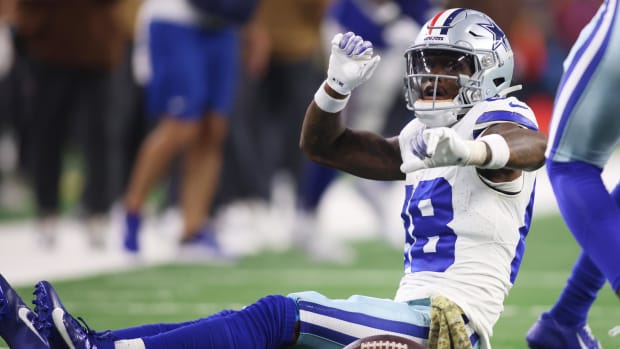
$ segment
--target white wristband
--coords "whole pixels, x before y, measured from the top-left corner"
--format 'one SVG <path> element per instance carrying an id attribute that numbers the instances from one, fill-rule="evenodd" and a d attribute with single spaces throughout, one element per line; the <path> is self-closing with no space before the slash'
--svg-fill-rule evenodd
<path id="1" fill-rule="evenodd" d="M 490 161 L 485 165 L 481 168 L 492 169 L 499 169 L 504 168 L 507 164 L 509 160 L 510 156 L 510 149 L 505 139 L 501 135 L 497 134 L 492 134 L 481 137 L 479 140 L 487 144 L 491 151 L 491 157 Z"/>
<path id="2" fill-rule="evenodd" d="M 479 167 L 483 166 L 484 162 L 486 161 L 487 153 L 487 147 L 485 143 L 480 141 L 465 141 L 470 150 L 470 155 L 468 160 L 463 164 L 466 166 L 474 166 Z"/>
<path id="3" fill-rule="evenodd" d="M 314 96 L 314 101 L 317 106 L 322 110 L 329 113 L 337 113 L 343 110 L 346 106 L 350 97 L 350 94 L 343 99 L 338 99 L 331 96 L 325 91 L 324 83 L 320 85 L 320 86 Z"/>

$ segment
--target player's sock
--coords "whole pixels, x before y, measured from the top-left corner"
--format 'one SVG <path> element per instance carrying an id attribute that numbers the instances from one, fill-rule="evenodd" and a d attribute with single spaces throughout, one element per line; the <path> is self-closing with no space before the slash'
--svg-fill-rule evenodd
<path id="1" fill-rule="evenodd" d="M 142 221 L 142 217 L 140 213 L 132 212 L 127 212 L 125 215 L 124 239 L 123 243 L 126 250 L 130 252 L 137 252 L 139 248 L 138 238 L 138 234 Z"/>
<path id="2" fill-rule="evenodd" d="M 224 310 L 206 318 L 202 319 L 179 323 L 154 324 L 150 324 L 128 328 L 110 331 L 113 336 L 119 339 L 131 339 L 143 337 L 152 336 L 174 330 L 178 328 L 188 326 L 198 322 L 220 318 L 236 312 L 233 310 Z"/>
<path id="3" fill-rule="evenodd" d="M 581 253 L 563 290 L 558 300 L 550 311 L 551 316 L 560 324 L 571 327 L 576 326 L 585 326 L 589 310 L 594 301 L 598 292 L 605 282 L 604 276 L 587 255 Z"/>
<path id="4" fill-rule="evenodd" d="M 283 296 L 267 296 L 241 310 L 227 316 L 201 321 L 160 334 L 142 338 L 146 349 L 163 349 L 173 347 L 182 347 L 187 349 L 256 348 L 278 348 L 291 343 L 295 332 L 297 309 L 295 302 L 290 298 Z"/>
<path id="5" fill-rule="evenodd" d="M 125 216 L 125 222 L 126 228 L 128 231 L 137 232 L 140 228 L 142 220 L 142 216 L 140 213 L 132 212 L 127 212 Z"/>
<path id="6" fill-rule="evenodd" d="M 620 210 L 617 204 L 617 199 L 612 197 L 607 190 L 601 178 L 601 169 L 593 165 L 580 162 L 563 163 L 548 161 L 547 168 L 561 212 L 569 228 L 585 252 L 605 276 L 615 291 L 620 285 L 620 272 L 617 261 L 617 256 L 620 250 L 620 234 L 612 234 L 620 225 Z M 571 202 L 571 205 L 562 203 Z M 619 194 L 614 191 L 614 196 Z"/>

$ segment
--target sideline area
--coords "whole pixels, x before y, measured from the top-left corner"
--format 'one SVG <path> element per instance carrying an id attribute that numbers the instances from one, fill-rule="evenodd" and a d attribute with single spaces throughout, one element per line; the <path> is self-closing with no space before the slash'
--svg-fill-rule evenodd
<path id="1" fill-rule="evenodd" d="M 173 213 L 148 219 L 142 234 L 142 249 L 140 257 L 130 256 L 122 251 L 120 237 L 120 213 L 114 213 L 108 232 L 107 249 L 97 250 L 90 247 L 82 226 L 75 220 L 67 218 L 60 221 L 59 235 L 53 249 L 46 249 L 37 243 L 34 222 L 29 220 L 0 224 L 0 271 L 9 281 L 18 286 L 32 284 L 41 279 L 56 280 L 124 270 L 145 266 L 173 262 L 176 256 L 176 237 L 173 231 L 178 230 L 179 220 Z M 376 231 L 387 230 L 400 234 L 398 217 L 387 224 L 387 229 L 381 225 L 353 187 L 352 181 L 343 176 L 330 188 L 321 205 L 318 218 L 318 226 L 331 237 L 346 241 L 352 239 L 377 238 Z M 290 209 L 288 213 L 272 213 L 270 222 L 264 231 L 268 231 L 271 236 L 262 236 L 263 241 L 252 246 L 250 237 L 256 240 L 256 233 L 249 230 L 243 234 L 238 227 L 228 229 L 222 242 L 223 246 L 241 254 L 259 253 L 266 246 L 283 249 L 290 247 L 290 238 L 282 228 L 295 222 Z M 559 214 L 544 168 L 538 176 L 534 218 L 544 215 Z M 401 183 L 396 183 L 386 190 L 385 202 L 394 206 L 386 207 L 386 212 L 400 212 L 402 190 Z M 617 150 L 603 177 L 608 188 L 620 178 L 620 154 Z M 389 238 L 398 247 L 399 235 Z M 254 221 L 247 225 L 255 225 Z"/>

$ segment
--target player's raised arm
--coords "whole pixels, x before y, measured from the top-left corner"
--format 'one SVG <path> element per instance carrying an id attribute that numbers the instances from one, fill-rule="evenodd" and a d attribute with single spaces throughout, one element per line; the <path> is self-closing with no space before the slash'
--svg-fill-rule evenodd
<path id="1" fill-rule="evenodd" d="M 321 164 L 342 170 L 361 177 L 373 179 L 401 179 L 405 177 L 400 171 L 401 157 L 396 137 L 388 139 L 373 133 L 350 130 L 344 126 L 340 113 L 346 105 L 352 90 L 369 79 L 380 60 L 379 56 L 373 54 L 373 44 L 350 32 L 345 34 L 338 34 L 333 38 L 327 80 L 320 86 L 306 112 L 301 134 L 300 147 L 311 159 Z"/>

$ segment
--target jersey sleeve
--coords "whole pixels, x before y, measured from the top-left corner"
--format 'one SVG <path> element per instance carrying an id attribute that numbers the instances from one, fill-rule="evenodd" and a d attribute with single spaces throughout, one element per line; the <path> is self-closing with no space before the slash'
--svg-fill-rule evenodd
<path id="1" fill-rule="evenodd" d="M 537 131 L 539 130 L 538 124 L 535 116 L 531 108 L 525 103 L 514 97 L 489 100 L 485 102 L 485 109 L 478 117 L 475 123 L 473 131 L 473 138 L 475 139 L 486 129 L 492 125 L 500 123 L 513 123 L 525 128 Z"/>

